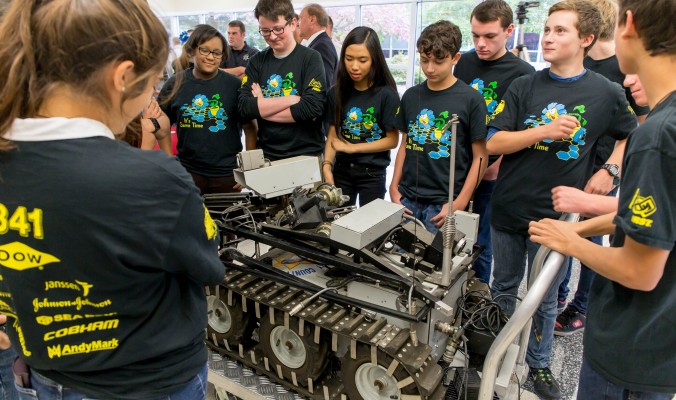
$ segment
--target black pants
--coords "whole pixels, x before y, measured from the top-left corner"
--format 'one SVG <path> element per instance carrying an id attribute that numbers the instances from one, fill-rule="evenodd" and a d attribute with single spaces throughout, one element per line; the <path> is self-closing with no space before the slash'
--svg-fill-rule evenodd
<path id="1" fill-rule="evenodd" d="M 386 180 L 386 167 L 381 167 L 369 166 L 340 161 L 335 164 L 333 172 L 334 181 L 336 186 L 342 189 L 343 194 L 350 196 L 350 201 L 345 205 L 356 205 L 357 195 L 359 198 L 359 205 L 362 206 L 378 198 L 383 199 L 386 192 L 385 186 Z"/>
<path id="2" fill-rule="evenodd" d="M 204 176 L 190 172 L 191 175 L 196 185 L 200 190 L 201 195 L 223 193 L 237 193 L 242 190 L 235 190 L 234 187 L 237 183 L 234 178 L 234 176 L 214 177 Z"/>

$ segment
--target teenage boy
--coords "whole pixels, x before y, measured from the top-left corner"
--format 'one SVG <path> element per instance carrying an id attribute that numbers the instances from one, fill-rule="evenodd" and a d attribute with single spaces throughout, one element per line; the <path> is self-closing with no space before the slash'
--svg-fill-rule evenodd
<path id="1" fill-rule="evenodd" d="M 317 156 L 322 152 L 324 139 L 322 128 L 326 89 L 324 71 L 321 56 L 316 51 L 298 45 L 294 39 L 294 31 L 298 28 L 292 4 L 289 0 L 259 0 L 253 13 L 259 22 L 259 32 L 265 39 L 269 47 L 252 57 L 247 65 L 239 93 L 239 110 L 244 119 L 258 119 L 258 147 L 262 149 L 266 158 L 273 160 L 301 155 Z"/>
<path id="2" fill-rule="evenodd" d="M 674 251 L 676 240 L 676 200 L 670 190 L 676 183 L 676 77 L 673 73 L 676 66 L 676 33 L 672 18 L 676 13 L 676 3 L 672 0 L 619 0 L 619 18 L 615 35 L 617 55 L 621 70 L 627 74 L 638 74 L 647 95 L 651 112 L 646 121 L 630 136 L 624 161 L 618 212 L 570 225 L 547 219 L 531 223 L 531 239 L 555 250 L 578 258 L 597 273 L 593 282 L 584 339 L 583 361 L 578 389 L 578 399 L 672 399 L 676 389 L 674 374 L 676 370 L 674 316 L 676 305 L 676 255 Z M 610 248 L 601 247 L 581 237 L 612 233 L 616 234 Z"/>
<path id="3" fill-rule="evenodd" d="M 260 51 L 256 48 L 249 46 L 245 40 L 246 34 L 245 24 L 238 20 L 233 20 L 228 23 L 227 37 L 229 46 L 228 49 L 228 56 L 224 58 L 220 66 L 224 71 L 233 75 L 241 79 L 244 74 L 246 66 L 250 58 Z"/>
<path id="4" fill-rule="evenodd" d="M 465 209 L 485 167 L 480 160 L 487 160 L 487 153 L 485 139 L 487 110 L 482 96 L 453 75 L 452 69 L 460 57 L 459 50 L 462 39 L 460 29 L 449 21 L 438 21 L 424 29 L 417 43 L 421 67 L 428 80 L 407 90 L 402 99 L 398 116 L 397 127 L 402 133 L 402 144 L 398 150 L 390 193 L 393 202 L 404 205 L 408 212 L 424 223 L 428 231 L 436 234 L 449 211 L 448 194 L 451 142 L 451 128 L 443 132 L 444 127 L 454 114 L 458 115 L 456 162 L 454 177 L 453 211 Z"/>
<path id="5" fill-rule="evenodd" d="M 469 85 L 483 95 L 488 111 L 488 122 L 499 106 L 502 98 L 513 80 L 521 76 L 536 73 L 533 67 L 507 50 L 506 44 L 514 29 L 512 8 L 503 0 L 488 0 L 478 4 L 471 13 L 470 19 L 474 50 L 463 54 L 454 70 L 454 75 Z M 480 215 L 479 230 L 477 243 L 485 248 L 473 266 L 477 278 L 485 283 L 489 282 L 491 273 L 492 251 L 490 236 L 490 199 L 494 189 L 499 167 L 499 156 L 489 156 L 488 160 L 482 160 L 488 166 L 474 196 L 474 211 Z"/>
<path id="6" fill-rule="evenodd" d="M 527 253 L 529 270 L 539 245 L 528 240 L 528 222 L 546 217 L 557 218 L 560 214 L 552 209 L 551 188 L 562 185 L 583 188 L 595 193 L 612 184 L 612 177 L 602 170 L 591 176 L 596 144 L 601 135 L 607 134 L 620 141 L 607 163 L 620 163 L 623 151 L 624 140 L 636 125 L 636 119 L 630 110 L 622 89 L 601 76 L 583 67 L 583 58 L 596 39 L 601 16 L 595 6 L 584 0 L 566 0 L 551 6 L 543 34 L 541 46 L 546 60 L 552 66 L 533 75 L 516 78 L 504 97 L 504 108 L 490 124 L 487 145 L 490 154 L 504 154 L 492 201 L 491 231 L 495 265 L 492 286 L 493 297 L 506 295 L 497 300 L 509 316 L 514 312 L 516 294 L 525 271 L 524 258 Z M 526 357 L 535 393 L 545 399 L 560 399 L 560 389 L 549 368 L 554 326 L 557 310 L 556 306 L 557 288 L 568 270 L 563 267 L 536 312 Z"/>
<path id="7" fill-rule="evenodd" d="M 598 73 L 622 86 L 625 78 L 624 74 L 620 71 L 618 61 L 615 55 L 614 33 L 617 17 L 617 5 L 611 0 L 589 0 L 600 10 L 602 21 L 598 39 L 585 58 L 584 67 Z M 567 336 L 583 330 L 586 322 L 586 314 L 589 290 L 595 273 L 585 265 L 581 264 L 580 275 L 574 298 L 557 317 L 554 334 L 561 336 Z M 600 139 L 597 145 L 594 167 L 594 172 L 604 170 L 618 181 L 619 165 L 611 164 L 604 164 L 613 150 L 616 141 L 606 136 Z M 625 86 L 625 96 L 641 123 L 650 110 L 646 107 L 638 106 L 629 88 Z M 568 285 L 572 267 L 571 263 L 566 277 L 559 287 L 557 308 L 562 309 L 565 305 L 569 290 Z M 588 239 L 599 245 L 603 243 L 603 236 L 593 236 Z M 617 193 L 617 185 L 607 195 L 615 197 Z"/>

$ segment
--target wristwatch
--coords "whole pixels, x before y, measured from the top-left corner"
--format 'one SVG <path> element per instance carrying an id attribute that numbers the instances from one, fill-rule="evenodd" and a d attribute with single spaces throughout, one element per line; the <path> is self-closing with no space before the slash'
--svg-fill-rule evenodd
<path id="1" fill-rule="evenodd" d="M 160 125 L 157 119 L 155 118 L 147 118 L 150 120 L 154 127 L 154 131 L 152 133 L 154 134 L 158 132 L 160 128 Z"/>
<path id="2" fill-rule="evenodd" d="M 605 169 L 613 178 L 613 185 L 617 186 L 620 182 L 619 172 L 619 166 L 615 164 L 603 164 L 600 169 Z"/>

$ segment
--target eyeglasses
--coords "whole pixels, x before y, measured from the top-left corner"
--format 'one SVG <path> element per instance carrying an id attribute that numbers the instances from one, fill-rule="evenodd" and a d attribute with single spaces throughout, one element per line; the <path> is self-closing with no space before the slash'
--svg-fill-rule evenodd
<path id="1" fill-rule="evenodd" d="M 274 27 L 271 29 L 259 29 L 259 33 L 264 37 L 268 37 L 273 33 L 277 36 L 281 35 L 284 31 L 286 26 L 290 24 L 291 20 L 287 20 L 287 22 L 282 26 L 278 26 Z"/>
<path id="2" fill-rule="evenodd" d="M 204 56 L 209 56 L 207 55 L 212 54 L 214 58 L 219 59 L 223 57 L 223 52 L 218 50 L 210 50 L 206 48 L 203 47 L 199 47 L 198 50 L 200 54 Z"/>

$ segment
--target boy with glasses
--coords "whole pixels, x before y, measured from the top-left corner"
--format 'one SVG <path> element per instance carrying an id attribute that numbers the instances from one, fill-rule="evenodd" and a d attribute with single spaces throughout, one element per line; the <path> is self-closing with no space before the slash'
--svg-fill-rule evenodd
<path id="1" fill-rule="evenodd" d="M 612 186 L 612 177 L 604 170 L 592 175 L 596 144 L 601 136 L 609 135 L 620 142 L 606 163 L 619 163 L 623 154 L 624 140 L 636 125 L 636 119 L 628 104 L 622 88 L 583 66 L 583 58 L 598 37 L 601 15 L 594 5 L 584 0 L 566 0 L 551 6 L 543 33 L 542 46 L 545 60 L 552 66 L 533 75 L 516 78 L 504 96 L 504 107 L 489 125 L 487 148 L 490 154 L 504 154 L 491 204 L 491 231 L 494 259 L 492 290 L 494 297 L 502 295 L 498 302 L 510 316 L 516 304 L 514 297 L 526 270 L 525 255 L 529 270 L 539 246 L 528 238 L 528 222 L 546 217 L 555 218 L 561 215 L 552 208 L 551 188 L 562 185 L 588 189 L 593 193 L 602 193 L 596 188 Z M 535 314 L 526 357 L 535 393 L 544 399 L 557 399 L 561 397 L 560 389 L 549 368 L 555 320 L 557 315 L 557 290 L 568 269 L 562 267 Z"/>
<path id="2" fill-rule="evenodd" d="M 262 149 L 267 159 L 274 160 L 301 155 L 319 156 L 323 150 L 324 136 L 322 132 L 322 122 L 325 105 L 326 86 L 323 63 L 320 55 L 315 51 L 298 45 L 294 39 L 294 31 L 298 29 L 293 7 L 289 0 L 259 0 L 253 13 L 261 25 L 259 30 L 269 47 L 252 57 L 247 65 L 239 93 L 239 109 L 243 119 L 258 119 L 258 147 Z"/>

